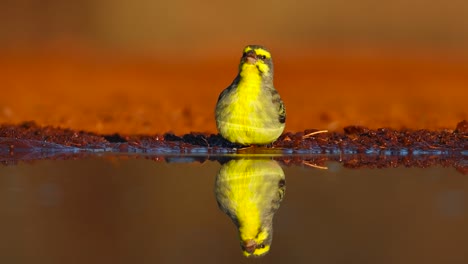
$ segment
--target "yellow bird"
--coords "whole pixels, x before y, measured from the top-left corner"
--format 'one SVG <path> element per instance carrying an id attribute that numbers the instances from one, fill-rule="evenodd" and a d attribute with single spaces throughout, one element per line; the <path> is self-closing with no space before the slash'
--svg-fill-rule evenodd
<path id="1" fill-rule="evenodd" d="M 261 256 L 269 252 L 271 246 L 273 231 L 273 218 L 274 214 L 279 207 L 285 193 L 285 176 L 283 171 L 276 161 L 267 159 L 233 159 L 223 165 L 217 175 L 215 185 L 215 194 L 219 208 L 229 216 L 237 227 L 243 253 L 246 257 L 255 256 Z"/>
<path id="2" fill-rule="evenodd" d="M 239 67 L 239 72 L 232 84 L 223 91 L 220 95 L 217 102 L 215 113 L 217 128 L 222 137 L 231 142 L 243 145 L 265 145 L 274 142 L 281 135 L 284 130 L 286 118 L 285 106 L 273 84 L 273 66 L 272 57 L 270 53 L 265 47 L 257 45 L 249 45 L 244 48 Z"/>

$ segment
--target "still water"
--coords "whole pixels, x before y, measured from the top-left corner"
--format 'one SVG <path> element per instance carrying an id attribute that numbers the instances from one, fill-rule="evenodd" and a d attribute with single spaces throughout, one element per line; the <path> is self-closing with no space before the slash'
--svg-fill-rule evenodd
<path id="1" fill-rule="evenodd" d="M 427 168 L 348 169 L 336 162 L 326 163 L 327 169 L 319 169 L 304 165 L 286 166 L 268 158 L 198 162 L 170 163 L 135 157 L 96 157 L 74 160 L 51 161 L 47 160 L 0 167 L 0 263 L 281 263 L 468 263 L 468 177 L 452 168 L 433 167 Z M 268 249 L 263 257 L 245 258 L 259 248 Z M 235 223 L 242 226 L 239 233 Z M 251 215 L 260 215 L 261 221 Z"/>

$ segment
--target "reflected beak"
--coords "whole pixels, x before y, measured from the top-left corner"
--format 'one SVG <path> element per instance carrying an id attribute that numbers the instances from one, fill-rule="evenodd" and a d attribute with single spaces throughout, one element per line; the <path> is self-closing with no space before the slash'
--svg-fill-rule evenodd
<path id="1" fill-rule="evenodd" d="M 251 254 L 254 252 L 257 246 L 256 242 L 254 240 L 250 239 L 251 240 L 244 241 L 242 245 L 243 250 Z"/>

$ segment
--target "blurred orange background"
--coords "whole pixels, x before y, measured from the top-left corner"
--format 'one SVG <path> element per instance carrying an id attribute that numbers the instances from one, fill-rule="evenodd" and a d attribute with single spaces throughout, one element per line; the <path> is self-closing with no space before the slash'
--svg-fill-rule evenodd
<path id="1" fill-rule="evenodd" d="M 287 107 L 286 131 L 300 131 L 310 128 L 340 130 L 347 125 L 362 125 L 374 128 L 385 126 L 404 128 L 453 129 L 458 121 L 468 118 L 468 19 L 468 2 L 455 0 L 425 2 L 421 0 L 343 2 L 334 0 L 284 2 L 276 1 L 236 1 L 222 4 L 216 1 L 96 1 L 23 0 L 0 2 L 0 123 L 16 123 L 33 120 L 42 125 L 51 125 L 104 133 L 138 133 L 153 134 L 171 131 L 180 134 L 193 131 L 215 133 L 214 109 L 218 95 L 235 77 L 242 48 L 248 44 L 263 44 L 272 51 L 275 64 L 275 84 Z"/>

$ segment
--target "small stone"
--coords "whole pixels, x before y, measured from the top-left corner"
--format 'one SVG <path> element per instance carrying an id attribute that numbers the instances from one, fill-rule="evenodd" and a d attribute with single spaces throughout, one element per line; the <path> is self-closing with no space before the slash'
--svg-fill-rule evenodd
<path id="1" fill-rule="evenodd" d="M 345 134 L 349 134 L 347 135 L 354 134 L 364 134 L 369 132 L 369 129 L 367 127 L 361 126 L 347 126 L 343 128 L 345 129 L 344 130 Z"/>
<path id="2" fill-rule="evenodd" d="M 454 132 L 456 133 L 460 133 L 464 134 L 468 133 L 468 121 L 466 120 L 464 120 L 458 123 L 456 128 Z"/>

